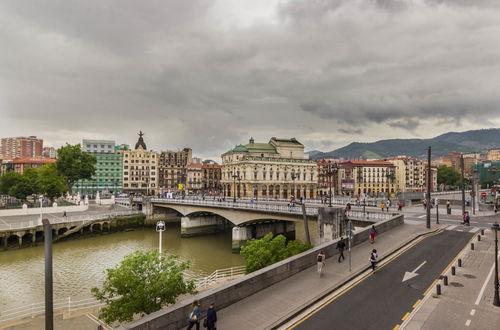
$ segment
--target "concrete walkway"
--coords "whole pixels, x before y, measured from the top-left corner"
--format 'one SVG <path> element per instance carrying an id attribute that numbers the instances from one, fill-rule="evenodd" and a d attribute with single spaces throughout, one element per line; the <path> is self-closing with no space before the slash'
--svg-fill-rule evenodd
<path id="1" fill-rule="evenodd" d="M 474 240 L 475 250 L 466 249 L 460 257 L 463 262 L 461 267 L 456 267 L 456 275 L 452 276 L 448 271 L 449 286 L 442 285 L 442 295 L 437 296 L 434 289 L 424 299 L 422 304 L 416 308 L 400 329 L 414 330 L 421 329 L 500 329 L 500 307 L 493 306 L 493 277 L 492 267 L 494 263 L 494 233 L 490 230 L 486 230 L 484 235 L 480 241 Z"/>
<path id="2" fill-rule="evenodd" d="M 372 249 L 376 247 L 381 258 L 400 248 L 418 235 L 428 232 L 424 225 L 409 225 L 405 224 L 378 236 L 374 245 L 366 241 L 352 249 L 352 271 L 349 273 L 348 252 L 345 253 L 347 259 L 341 263 L 337 262 L 338 255 L 327 259 L 324 276 L 319 279 L 315 265 L 283 281 L 242 300 L 237 303 L 218 311 L 218 329 L 269 329 L 277 326 L 291 316 L 341 285 L 348 279 L 369 266 L 368 258 Z M 434 225 L 432 230 L 439 228 Z"/>

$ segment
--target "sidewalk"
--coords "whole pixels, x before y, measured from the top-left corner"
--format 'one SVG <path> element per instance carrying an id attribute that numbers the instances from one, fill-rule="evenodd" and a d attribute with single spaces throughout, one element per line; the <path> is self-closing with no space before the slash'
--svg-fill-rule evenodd
<path id="1" fill-rule="evenodd" d="M 463 267 L 456 267 L 456 275 L 452 276 L 448 271 L 449 286 L 445 286 L 441 283 L 442 295 L 436 297 L 434 288 L 424 299 L 422 305 L 416 308 L 401 328 L 406 330 L 429 329 L 500 329 L 500 307 L 493 306 L 493 281 L 494 271 L 489 278 L 494 260 L 494 233 L 490 230 L 486 230 L 485 234 L 479 242 L 474 238 L 475 250 L 472 251 L 469 246 L 461 257 Z"/>
<path id="2" fill-rule="evenodd" d="M 276 284 L 219 311 L 217 325 L 218 329 L 266 329 L 273 328 L 313 302 L 342 284 L 349 278 L 355 275 L 369 266 L 368 258 L 372 249 L 377 249 L 381 259 L 419 235 L 428 232 L 424 225 L 410 225 L 404 224 L 378 236 L 375 244 L 365 242 L 352 249 L 352 272 L 349 272 L 349 252 L 345 252 L 346 260 L 341 263 L 337 262 L 338 255 L 327 259 L 323 277 L 319 279 L 315 265 L 281 282 Z M 434 225 L 431 230 L 439 228 Z"/>

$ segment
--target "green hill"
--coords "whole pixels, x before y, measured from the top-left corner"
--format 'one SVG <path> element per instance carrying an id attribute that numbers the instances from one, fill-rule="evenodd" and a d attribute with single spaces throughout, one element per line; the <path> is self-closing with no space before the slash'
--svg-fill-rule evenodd
<path id="1" fill-rule="evenodd" d="M 431 139 L 394 139 L 382 140 L 370 143 L 366 143 L 354 142 L 344 147 L 325 153 L 315 151 L 311 156 L 312 159 L 330 158 L 353 158 L 357 157 L 372 158 L 377 158 L 390 157 L 400 155 L 404 155 L 421 158 L 426 157 L 428 145 L 432 147 L 432 152 L 433 158 L 442 156 L 451 151 L 464 152 L 468 152 L 483 151 L 492 148 L 496 148 L 500 147 L 500 129 L 486 129 L 463 132 L 450 132 Z"/>

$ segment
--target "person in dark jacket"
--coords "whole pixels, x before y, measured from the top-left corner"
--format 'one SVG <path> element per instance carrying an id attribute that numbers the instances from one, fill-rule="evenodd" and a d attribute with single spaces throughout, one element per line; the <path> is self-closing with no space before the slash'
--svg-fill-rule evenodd
<path id="1" fill-rule="evenodd" d="M 207 317 L 206 315 L 207 325 L 207 329 L 210 330 L 216 330 L 217 315 L 216 312 L 215 307 L 215 303 L 212 303 L 207 311 Z"/>
<path id="2" fill-rule="evenodd" d="M 336 248 L 339 250 L 339 256 L 338 261 L 340 264 L 341 260 L 341 259 L 345 259 L 344 255 L 343 253 L 346 245 L 344 241 L 343 242 L 343 237 L 341 237 L 337 244 Z"/>

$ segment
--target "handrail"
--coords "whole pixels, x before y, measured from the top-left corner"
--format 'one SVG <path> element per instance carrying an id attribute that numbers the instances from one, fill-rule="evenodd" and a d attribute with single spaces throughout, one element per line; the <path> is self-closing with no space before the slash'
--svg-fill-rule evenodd
<path id="1" fill-rule="evenodd" d="M 39 302 L 23 306 L 7 309 L 0 312 L 0 324 L 6 322 L 29 317 L 33 318 L 38 315 L 44 314 L 45 310 L 45 302 Z M 85 309 L 97 308 L 106 305 L 93 298 L 87 298 L 75 301 L 74 302 L 70 297 L 67 298 L 54 299 L 54 311 L 66 311 L 70 312 Z M 244 266 L 236 266 L 228 268 L 216 270 L 209 275 L 205 277 L 194 279 L 195 284 L 197 288 L 203 288 L 213 284 L 224 278 L 231 278 L 235 276 L 244 275 L 246 267 Z"/>
<path id="2" fill-rule="evenodd" d="M 140 211 L 132 210 L 127 210 L 123 211 L 117 211 L 108 213 L 96 214 L 91 214 L 77 215 L 64 217 L 52 218 L 50 222 L 52 224 L 77 222 L 81 221 L 85 223 L 96 220 L 104 220 L 108 218 L 113 218 L 119 216 L 135 214 L 141 213 Z M 34 220 L 26 222 L 21 222 L 6 224 L 0 224 L 0 231 L 3 230 L 24 229 L 37 227 L 42 225 L 39 220 Z"/>

